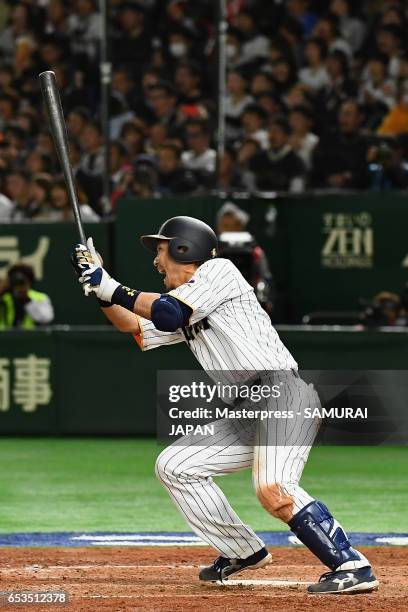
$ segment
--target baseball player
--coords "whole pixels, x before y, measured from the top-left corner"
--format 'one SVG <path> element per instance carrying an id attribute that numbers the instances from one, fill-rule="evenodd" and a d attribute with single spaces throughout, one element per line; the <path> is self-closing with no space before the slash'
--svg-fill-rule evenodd
<path id="1" fill-rule="evenodd" d="M 211 566 L 202 568 L 198 577 L 204 582 L 224 580 L 244 570 L 261 568 L 272 560 L 263 542 L 250 527 L 242 522 L 212 478 L 251 467 L 256 495 L 266 511 L 285 522 L 300 541 L 330 570 L 308 588 L 308 593 L 358 593 L 376 590 L 378 584 L 367 558 L 352 547 L 344 530 L 323 502 L 316 500 L 298 484 L 319 425 L 316 420 L 305 420 L 302 415 L 305 405 L 320 405 L 316 392 L 299 377 L 297 363 L 281 341 L 269 318 L 257 301 L 253 290 L 231 261 L 216 257 L 217 239 L 211 228 L 200 220 L 181 216 L 167 220 L 156 235 L 141 236 L 142 244 L 155 254 L 154 267 L 164 276 L 165 294 L 151 293 L 128 288 L 115 280 L 106 272 L 90 238 L 86 245 L 76 245 L 72 259 L 86 296 L 95 293 L 106 316 L 120 331 L 132 333 L 143 351 L 183 341 L 207 372 L 246 372 L 251 385 L 255 376 L 278 371 L 286 383 L 280 400 L 293 409 L 294 419 L 268 419 L 262 422 L 227 419 L 216 420 L 214 433 L 209 440 L 202 436 L 183 437 L 165 449 L 156 460 L 157 475 L 193 531 L 208 544 L 218 550 L 220 555 Z M 265 406 L 273 407 L 274 399 L 265 399 Z"/>

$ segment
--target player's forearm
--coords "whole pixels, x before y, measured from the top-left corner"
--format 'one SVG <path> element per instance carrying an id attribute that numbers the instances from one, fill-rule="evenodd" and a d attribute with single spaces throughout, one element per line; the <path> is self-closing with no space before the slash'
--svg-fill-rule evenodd
<path id="1" fill-rule="evenodd" d="M 133 309 L 134 313 L 143 317 L 147 319 L 151 320 L 151 313 L 152 305 L 156 300 L 160 298 L 160 294 L 156 293 L 141 292 L 138 296 L 135 302 Z"/>
<path id="2" fill-rule="evenodd" d="M 132 333 L 135 334 L 139 334 L 141 330 L 137 316 L 126 309 L 118 305 L 113 305 L 108 307 L 102 307 L 101 309 L 104 314 L 107 318 L 114 326 L 117 329 L 122 332 Z"/>
<path id="3" fill-rule="evenodd" d="M 135 315 L 139 315 L 147 319 L 151 320 L 151 306 L 160 296 L 161 294 L 141 292 L 137 297 L 133 309 L 133 313 L 128 309 L 120 305 L 116 304 L 106 307 L 102 307 L 101 310 L 108 319 L 119 331 L 138 334 L 140 331 L 140 327 L 138 319 Z"/>

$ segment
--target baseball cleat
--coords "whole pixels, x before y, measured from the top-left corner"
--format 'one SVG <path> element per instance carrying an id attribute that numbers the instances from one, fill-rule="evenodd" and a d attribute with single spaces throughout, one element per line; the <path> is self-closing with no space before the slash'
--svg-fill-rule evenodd
<path id="1" fill-rule="evenodd" d="M 366 566 L 355 570 L 343 570 L 325 573 L 320 577 L 319 582 L 311 585 L 307 589 L 308 593 L 321 594 L 352 594 L 369 592 L 378 589 L 379 583 L 375 577 L 370 566 Z"/>
<path id="2" fill-rule="evenodd" d="M 264 567 L 272 561 L 272 555 L 264 548 L 263 548 L 245 559 L 232 559 L 221 556 L 216 559 L 212 565 L 202 568 L 199 575 L 199 580 L 213 582 L 226 580 L 231 576 L 246 570 L 254 570 Z"/>

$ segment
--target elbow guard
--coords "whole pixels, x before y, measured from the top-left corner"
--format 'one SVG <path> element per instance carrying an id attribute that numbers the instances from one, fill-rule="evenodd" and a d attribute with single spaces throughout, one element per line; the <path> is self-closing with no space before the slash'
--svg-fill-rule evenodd
<path id="1" fill-rule="evenodd" d="M 156 328 L 160 331 L 172 332 L 188 324 L 189 319 L 192 311 L 189 307 L 180 302 L 175 298 L 166 294 L 154 301 L 151 308 L 151 319 Z"/>

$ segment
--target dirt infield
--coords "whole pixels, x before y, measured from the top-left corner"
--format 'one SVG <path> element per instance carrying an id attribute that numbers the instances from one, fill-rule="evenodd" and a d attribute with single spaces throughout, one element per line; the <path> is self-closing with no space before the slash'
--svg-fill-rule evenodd
<path id="1" fill-rule="evenodd" d="M 275 583 L 228 586 L 200 584 L 197 577 L 199 565 L 214 560 L 212 549 L 199 547 L 183 548 L 100 547 L 96 548 L 2 548 L 0 564 L 0 591 L 64 591 L 70 594 L 70 603 L 65 605 L 0 605 L 0 610 L 35 610 L 39 612 L 54 610 L 85 611 L 105 610 L 116 611 L 142 610 L 157 611 L 214 610 L 235 611 L 262 610 L 297 611 L 322 610 L 329 612 L 408 611 L 408 547 L 386 547 L 365 549 L 381 583 L 378 592 L 351 596 L 318 596 L 305 594 L 306 582 L 314 581 L 325 570 L 306 549 L 272 548 L 273 564 L 264 569 L 241 574 L 237 579 L 256 581 L 275 581 Z"/>

